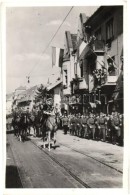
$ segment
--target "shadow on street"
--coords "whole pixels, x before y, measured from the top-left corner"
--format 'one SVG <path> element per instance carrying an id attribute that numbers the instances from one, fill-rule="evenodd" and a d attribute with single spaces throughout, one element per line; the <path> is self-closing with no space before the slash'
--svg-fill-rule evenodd
<path id="1" fill-rule="evenodd" d="M 6 186 L 5 184 L 6 188 L 22 188 L 22 183 L 21 183 L 17 168 L 15 167 L 17 166 L 7 166 L 6 169 Z"/>

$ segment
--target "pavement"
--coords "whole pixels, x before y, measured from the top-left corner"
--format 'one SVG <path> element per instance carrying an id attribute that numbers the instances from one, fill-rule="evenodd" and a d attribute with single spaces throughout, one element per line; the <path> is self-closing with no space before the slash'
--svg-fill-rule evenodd
<path id="1" fill-rule="evenodd" d="M 121 173 L 123 173 L 123 147 L 109 143 L 100 141 L 89 140 L 82 138 L 76 137 L 78 136 L 73 136 L 68 133 L 67 135 L 64 135 L 63 130 L 58 130 L 56 135 L 57 143 L 57 144 L 66 146 L 73 149 L 78 152 L 80 152 L 91 158 L 98 160 L 98 161 L 108 165 L 109 166 L 118 171 Z M 34 138 L 32 135 L 31 138 L 35 144 L 39 146 L 43 144 L 41 138 Z"/>
<path id="2" fill-rule="evenodd" d="M 7 140 L 7 145 L 6 149 L 7 147 L 6 160 L 6 176 L 5 181 L 6 179 L 5 184 L 6 184 L 5 187 L 8 188 L 21 188 L 23 187 L 21 181 L 18 170 L 16 164 L 11 148 L 8 141 Z"/>
<path id="3" fill-rule="evenodd" d="M 7 154 L 8 154 L 7 158 L 6 171 L 6 188 L 84 188 L 84 186 L 77 181 L 68 173 L 48 156 L 44 153 L 37 147 L 28 140 L 24 142 L 20 142 L 13 134 L 9 134 L 8 133 L 7 138 L 8 145 L 11 150 L 8 150 Z M 8 172 L 8 168 L 13 162 L 13 167 L 11 166 L 10 168 L 10 172 Z M 13 168 L 14 166 L 16 170 L 16 175 Z"/>
<path id="4" fill-rule="evenodd" d="M 23 188 L 85 188 L 122 188 L 123 182 L 122 166 L 123 158 L 123 147 L 121 147 L 107 143 L 94 141 L 76 137 L 69 134 L 65 135 L 62 130 L 58 130 L 56 137 L 57 141 L 56 144 L 56 148 L 51 148 L 50 152 L 46 149 L 42 149 L 43 143 L 42 138 L 34 137 L 33 130 L 31 130 L 31 136 L 29 136 L 29 139 L 24 142 L 19 142 L 17 138 L 12 134 L 7 134 L 8 151 L 7 152 L 7 169 L 8 171 L 9 163 L 13 163 L 16 170 L 16 173 L 14 179 L 18 180 L 20 175 L 20 180 L 22 184 Z M 16 186 L 20 187 L 20 183 L 14 183 L 13 185 L 9 179 L 13 179 L 7 174 L 6 186 L 11 187 L 16 185 Z"/>

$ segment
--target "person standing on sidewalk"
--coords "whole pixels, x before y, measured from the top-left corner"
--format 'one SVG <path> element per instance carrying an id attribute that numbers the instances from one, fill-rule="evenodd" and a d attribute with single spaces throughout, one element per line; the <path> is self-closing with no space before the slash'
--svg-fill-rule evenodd
<path id="1" fill-rule="evenodd" d="M 82 127 L 81 136 L 85 138 L 89 137 L 88 129 L 87 124 L 88 117 L 84 115 L 83 116 L 81 120 Z"/>
<path id="2" fill-rule="evenodd" d="M 99 138 L 104 141 L 103 142 L 107 141 L 106 140 L 106 129 L 107 121 L 104 114 L 102 113 L 101 112 L 99 118 L 97 118 L 97 123 L 99 131 Z"/>
<path id="3" fill-rule="evenodd" d="M 116 111 L 113 115 L 113 117 L 111 121 L 112 131 L 112 143 L 115 144 L 118 142 L 119 142 L 119 141 L 121 134 L 120 120 L 119 116 L 117 112 Z"/>
<path id="4" fill-rule="evenodd" d="M 76 131 L 76 118 L 74 114 L 73 114 L 70 120 L 70 130 L 71 130 L 70 134 L 75 135 Z"/>
<path id="5" fill-rule="evenodd" d="M 79 113 L 80 114 L 76 114 L 76 136 L 80 137 L 81 135 L 82 128 L 81 119 L 81 114 Z"/>
<path id="6" fill-rule="evenodd" d="M 62 124 L 64 132 L 64 134 L 67 134 L 69 124 L 69 120 L 67 116 L 67 113 L 65 112 L 63 117 L 62 120 Z"/>
<path id="7" fill-rule="evenodd" d="M 88 127 L 91 132 L 92 136 L 92 139 L 95 140 L 95 130 L 96 128 L 94 115 L 91 113 L 90 114 L 90 115 L 87 121 Z"/>

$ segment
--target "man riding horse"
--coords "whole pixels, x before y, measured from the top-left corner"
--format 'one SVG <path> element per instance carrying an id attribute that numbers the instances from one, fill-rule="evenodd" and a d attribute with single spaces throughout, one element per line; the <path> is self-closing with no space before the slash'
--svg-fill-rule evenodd
<path id="1" fill-rule="evenodd" d="M 49 133 L 50 135 L 50 139 L 53 139 L 55 144 L 56 140 L 55 137 L 55 133 L 58 127 L 57 122 L 56 116 L 54 110 L 54 106 L 53 108 L 52 104 L 48 104 L 48 102 L 45 103 L 47 104 L 42 105 L 44 104 L 40 105 L 41 112 L 42 118 L 41 116 L 42 130 L 42 137 L 44 142 L 47 137 L 48 139 Z"/>

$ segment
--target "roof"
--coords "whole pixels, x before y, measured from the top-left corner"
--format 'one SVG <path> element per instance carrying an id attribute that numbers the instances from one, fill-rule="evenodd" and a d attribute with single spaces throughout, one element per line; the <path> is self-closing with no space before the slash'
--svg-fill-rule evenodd
<path id="1" fill-rule="evenodd" d="M 77 47 L 77 34 L 71 34 L 70 31 L 65 31 L 65 41 L 66 45 L 65 43 L 64 55 L 63 60 L 65 61 L 70 59 L 69 54 L 70 54 L 70 50 L 71 48 L 74 52 L 75 51 Z"/>
<path id="2" fill-rule="evenodd" d="M 111 6 L 100 6 L 88 19 L 85 24 L 88 25 L 93 25 L 91 24 L 95 25 L 96 23 L 96 25 L 101 23 L 101 20 L 105 20 L 103 19 L 110 17 L 108 16 L 112 15 L 113 11 L 114 11 L 118 8 L 119 8 L 123 7 L 121 5 L 115 6 L 117 5 L 113 6 L 115 5 Z"/>
<path id="3" fill-rule="evenodd" d="M 77 48 L 77 34 L 71 34 L 71 38 L 73 50 L 76 50 Z"/>
<path id="4" fill-rule="evenodd" d="M 85 13 L 80 13 L 80 18 L 83 24 L 87 21 L 88 18 Z"/>
<path id="5" fill-rule="evenodd" d="M 56 82 L 55 83 L 48 86 L 47 89 L 49 92 L 52 88 L 53 89 L 59 85 L 60 85 L 62 81 L 60 80 Z"/>
<path id="6" fill-rule="evenodd" d="M 22 97 L 19 101 L 19 102 L 30 101 L 31 100 L 33 95 L 37 88 L 37 86 L 34 86 L 30 88 L 20 94 L 20 95 L 24 95 L 24 97 Z"/>
<path id="7" fill-rule="evenodd" d="M 26 86 L 21 86 L 17 88 L 16 87 L 15 91 L 18 90 L 26 90 Z"/>
<path id="8" fill-rule="evenodd" d="M 34 86 L 26 90 L 26 92 L 22 92 L 21 94 L 23 94 L 30 95 L 34 93 L 34 92 L 37 88 L 37 86 Z"/>

